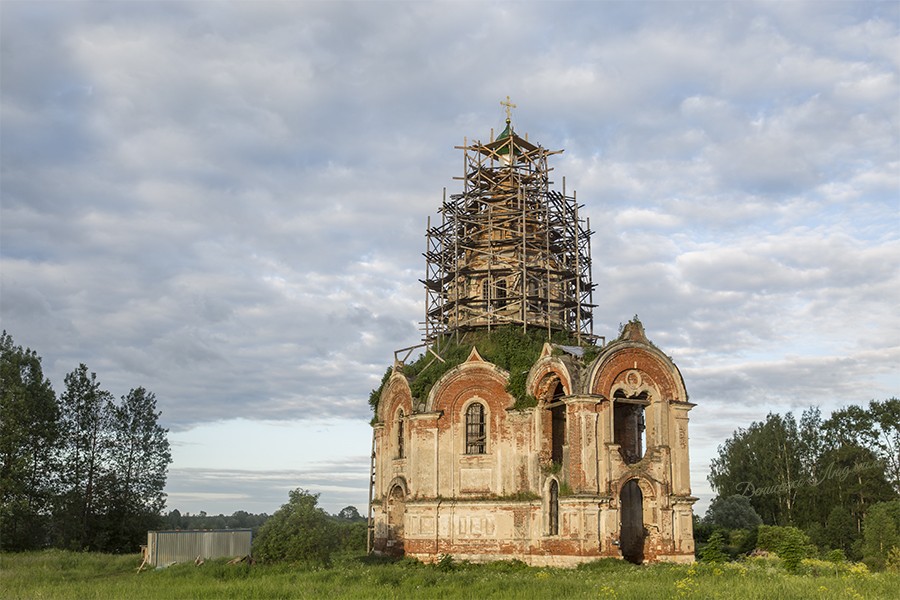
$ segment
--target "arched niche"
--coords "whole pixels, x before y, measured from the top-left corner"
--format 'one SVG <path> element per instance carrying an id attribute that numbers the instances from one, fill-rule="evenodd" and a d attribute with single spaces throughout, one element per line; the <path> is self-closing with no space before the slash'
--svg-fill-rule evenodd
<path id="1" fill-rule="evenodd" d="M 408 494 L 405 480 L 398 477 L 390 483 L 386 507 L 388 531 L 387 546 L 388 553 L 399 556 L 404 553 L 406 503 Z"/>

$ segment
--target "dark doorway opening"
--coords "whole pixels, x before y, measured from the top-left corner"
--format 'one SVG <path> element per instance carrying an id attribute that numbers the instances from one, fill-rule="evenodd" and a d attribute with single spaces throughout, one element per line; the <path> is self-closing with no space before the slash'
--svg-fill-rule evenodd
<path id="1" fill-rule="evenodd" d="M 621 513 L 620 536 L 620 548 L 624 559 L 635 564 L 641 564 L 644 559 L 644 546 L 645 532 L 643 520 L 643 503 L 642 494 L 637 480 L 631 479 L 623 486 L 620 495 L 620 509 Z"/>
<path id="2" fill-rule="evenodd" d="M 647 395 L 645 391 L 635 398 L 624 398 L 621 392 L 617 392 L 615 397 L 614 412 L 614 443 L 620 446 L 620 454 L 626 464 L 632 464 L 641 460 L 644 456 L 645 442 L 645 429 L 644 408 L 647 403 Z"/>

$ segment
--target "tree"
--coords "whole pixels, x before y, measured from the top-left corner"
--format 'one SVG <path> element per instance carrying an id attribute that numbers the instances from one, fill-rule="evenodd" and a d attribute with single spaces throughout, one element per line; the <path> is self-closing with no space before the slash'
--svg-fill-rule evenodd
<path id="1" fill-rule="evenodd" d="M 54 453 L 59 437 L 59 408 L 56 396 L 49 381 L 43 376 L 40 357 L 33 351 L 15 345 L 10 335 L 5 330 L 0 337 L 0 445 L 0 550 L 24 550 L 42 547 L 47 541 L 48 516 L 51 505 L 56 467 Z"/>
<path id="2" fill-rule="evenodd" d="M 878 458 L 884 462 L 887 477 L 896 493 L 900 493 L 900 399 L 892 398 L 882 401 L 871 400 L 867 409 L 857 406 L 850 406 L 834 412 L 831 417 L 823 425 L 828 437 L 846 444 L 851 444 L 872 449 Z"/>
<path id="3" fill-rule="evenodd" d="M 716 531 L 709 539 L 709 540 L 699 552 L 699 557 L 702 562 L 723 563 L 728 561 L 729 557 L 724 550 L 725 544 L 725 534 L 721 531 Z"/>
<path id="4" fill-rule="evenodd" d="M 61 398 L 62 419 L 61 476 L 61 493 L 54 516 L 58 545 L 77 550 L 98 548 L 103 545 L 99 523 L 105 489 L 104 484 L 108 483 L 106 464 L 110 447 L 107 406 L 112 398 L 110 393 L 101 389 L 95 373 L 89 373 L 86 365 L 80 364 L 78 368 L 65 376 L 66 389 Z"/>
<path id="5" fill-rule="evenodd" d="M 818 496 L 817 511 L 811 512 L 810 517 L 825 526 L 835 506 L 843 506 L 849 511 L 858 537 L 862 530 L 862 521 L 869 508 L 876 503 L 893 499 L 896 495 L 886 478 L 883 463 L 872 450 L 860 446 L 851 441 L 825 451 L 819 458 L 818 479 L 810 483 L 809 491 Z"/>
<path id="6" fill-rule="evenodd" d="M 884 569 L 890 552 L 895 548 L 900 548 L 900 501 L 878 503 L 872 506 L 865 518 L 864 525 L 863 560 L 869 567 L 875 570 Z"/>
<path id="7" fill-rule="evenodd" d="M 365 520 L 365 517 L 361 516 L 358 510 L 355 506 L 348 506 L 340 510 L 336 517 L 343 520 L 352 521 L 356 521 Z"/>
<path id="8" fill-rule="evenodd" d="M 900 401 L 893 399 L 883 402 L 871 402 L 868 410 L 854 405 L 837 411 L 824 422 L 817 407 L 803 411 L 798 426 L 790 412 L 785 415 L 769 414 L 764 422 L 754 422 L 746 429 L 739 429 L 719 449 L 719 456 L 712 461 L 709 481 L 720 496 L 742 495 L 748 497 L 752 506 L 766 524 L 795 525 L 809 531 L 819 540 L 825 539 L 827 521 L 835 506 L 845 506 L 855 520 L 860 533 L 863 515 L 875 503 L 897 498 L 896 485 L 892 486 L 890 479 L 900 441 Z"/>
<path id="9" fill-rule="evenodd" d="M 719 448 L 719 456 L 711 461 L 711 471 L 708 478 L 715 491 L 720 495 L 740 494 L 749 497 L 753 507 L 764 522 L 775 524 L 792 523 L 798 491 L 805 483 L 799 452 L 800 442 L 796 422 L 790 412 L 786 416 L 770 413 L 763 423 L 753 422 L 748 429 L 740 429 Z"/>
<path id="10" fill-rule="evenodd" d="M 108 402 L 111 448 L 109 454 L 107 527 L 106 550 L 119 551 L 135 551 L 148 530 L 158 527 L 162 521 L 161 512 L 165 504 L 164 490 L 168 467 L 172 460 L 166 430 L 157 423 L 161 413 L 157 411 L 155 395 L 141 387 L 131 389 L 128 395 L 123 396 L 119 405 Z"/>
<path id="11" fill-rule="evenodd" d="M 893 398 L 880 402 L 874 400 L 870 402 L 869 410 L 875 424 L 874 428 L 877 434 L 877 439 L 872 442 L 886 462 L 888 477 L 897 493 L 900 494 L 900 399 Z"/>
<path id="12" fill-rule="evenodd" d="M 841 550 L 845 556 L 853 556 L 853 546 L 858 537 L 858 530 L 855 521 L 848 508 L 842 505 L 837 505 L 832 508 L 822 532 L 820 543 L 824 546 L 837 550 Z"/>
<path id="13" fill-rule="evenodd" d="M 167 514 L 164 519 L 164 524 L 163 526 L 169 529 L 182 529 L 186 528 L 184 524 L 183 518 L 181 513 L 178 509 L 174 509 Z"/>
<path id="14" fill-rule="evenodd" d="M 260 529 L 259 534 L 254 543 L 254 552 L 257 558 L 266 562 L 286 561 L 291 562 L 304 562 L 326 566 L 330 564 L 332 554 L 337 548 L 338 539 L 335 523 L 324 510 L 316 506 L 320 496 L 299 488 L 289 492 L 289 501 L 280 508 Z"/>
<path id="15" fill-rule="evenodd" d="M 751 529 L 762 524 L 762 520 L 753 508 L 749 498 L 742 495 L 734 495 L 725 497 L 718 496 L 711 502 L 704 519 L 709 525 L 726 529 Z"/>

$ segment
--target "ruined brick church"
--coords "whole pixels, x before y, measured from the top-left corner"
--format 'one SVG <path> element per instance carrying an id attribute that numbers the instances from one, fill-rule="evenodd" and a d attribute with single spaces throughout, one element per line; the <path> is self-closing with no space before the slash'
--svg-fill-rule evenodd
<path id="1" fill-rule="evenodd" d="M 442 199 L 439 223 L 429 221 L 426 231 L 426 307 L 424 345 L 396 352 L 392 370 L 375 397 L 372 474 L 370 494 L 370 547 L 377 552 L 410 556 L 430 563 L 443 555 L 474 561 L 518 559 L 533 565 L 569 566 L 605 557 L 623 558 L 632 562 L 657 561 L 692 562 L 694 557 L 688 437 L 690 403 L 681 374 L 671 359 L 649 341 L 638 318 L 627 323 L 612 342 L 593 334 L 590 223 L 580 215 L 575 193 L 554 189 L 549 158 L 562 151 L 550 151 L 515 133 L 507 101 L 506 129 L 487 143 L 468 141 L 458 148 L 465 155 L 461 192 Z M 543 340 L 525 368 L 494 363 L 483 356 L 491 338 L 504 330 Z M 468 348 L 464 357 L 451 364 L 449 348 Z M 405 362 L 417 347 L 423 355 L 412 365 Z"/>

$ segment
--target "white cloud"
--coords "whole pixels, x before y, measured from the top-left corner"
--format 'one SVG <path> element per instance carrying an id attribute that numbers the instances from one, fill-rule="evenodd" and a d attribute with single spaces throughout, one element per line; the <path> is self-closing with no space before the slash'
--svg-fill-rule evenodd
<path id="1" fill-rule="evenodd" d="M 422 317 L 425 219 L 439 207 L 443 187 L 457 192 L 462 159 L 453 146 L 500 130 L 504 116 L 499 100 L 512 96 L 516 128 L 547 147 L 567 150 L 554 161 L 556 185 L 575 189 L 594 230 L 595 332 L 612 337 L 618 324 L 639 313 L 653 339 L 682 366 L 694 401 L 694 473 L 730 431 L 771 410 L 789 410 L 806 395 L 823 407 L 896 394 L 900 381 L 896 367 L 900 203 L 899 8 L 895 3 L 600 3 L 596 4 L 98 3 L 2 3 L 0 112 L 2 177 L 2 320 L 17 342 L 36 349 L 58 391 L 65 374 L 84 361 L 116 396 L 139 384 L 156 392 L 166 425 L 183 432 L 225 419 L 370 418 L 366 400 L 397 349 L 417 342 Z M 211 488 L 192 485 L 206 477 L 176 462 L 170 482 L 173 502 L 232 497 L 236 511 L 248 497 L 254 470 Z M 283 502 L 292 474 L 266 497 Z M 222 472 L 212 460 L 189 468 Z M 729 419 L 712 420 L 726 399 Z"/>

